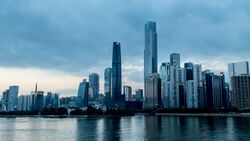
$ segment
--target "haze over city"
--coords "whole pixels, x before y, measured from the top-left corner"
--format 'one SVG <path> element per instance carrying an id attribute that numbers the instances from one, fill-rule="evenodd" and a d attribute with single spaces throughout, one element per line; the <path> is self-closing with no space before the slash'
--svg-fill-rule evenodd
<path id="1" fill-rule="evenodd" d="M 123 78 L 123 84 L 128 84 L 134 88 L 143 88 L 143 61 L 144 39 L 144 24 L 149 20 L 157 21 L 158 45 L 158 66 L 164 61 L 169 61 L 169 55 L 174 52 L 181 53 L 181 63 L 188 62 L 201 63 L 204 69 L 208 68 L 216 72 L 227 71 L 227 63 L 238 61 L 245 61 L 249 60 L 249 46 L 250 42 L 249 37 L 250 28 L 249 9 L 250 2 L 246 0 L 238 1 L 229 0 L 227 1 L 210 1 L 206 0 L 200 1 L 192 0 L 188 1 L 178 0 L 160 0 L 156 2 L 151 0 L 146 3 L 142 0 L 132 1 L 126 1 L 127 4 L 113 0 L 105 1 L 98 0 L 86 1 L 77 0 L 73 1 L 61 0 L 48 1 L 50 0 L 36 1 L 27 0 L 21 1 L 0 0 L 0 7 L 0 28 L 0 94 L 11 85 L 20 85 L 20 94 L 29 94 L 35 87 L 37 81 L 40 89 L 46 91 L 53 91 L 60 92 L 63 96 L 70 95 L 76 95 L 79 83 L 83 78 L 87 78 L 90 73 L 95 72 L 100 75 L 100 88 L 103 93 L 103 77 L 104 69 L 111 66 L 112 46 L 113 41 L 121 42 Z"/>

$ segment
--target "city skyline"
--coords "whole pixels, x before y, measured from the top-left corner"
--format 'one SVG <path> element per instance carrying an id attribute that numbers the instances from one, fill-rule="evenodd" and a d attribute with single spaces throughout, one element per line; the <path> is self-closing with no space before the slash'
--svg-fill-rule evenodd
<path id="1" fill-rule="evenodd" d="M 39 82 L 39 90 L 60 92 L 64 95 L 76 95 L 79 82 L 93 72 L 100 74 L 100 90 L 103 94 L 103 76 L 104 68 L 111 66 L 110 59 L 111 61 L 112 41 L 120 41 L 123 47 L 122 53 L 123 85 L 130 85 L 134 89 L 143 88 L 143 68 L 144 30 L 143 25 L 150 20 L 157 22 L 158 42 L 158 70 L 161 63 L 168 61 L 170 53 L 181 53 L 181 65 L 186 62 L 193 62 L 196 64 L 202 64 L 203 70 L 208 69 L 217 72 L 223 71 L 226 72 L 228 63 L 241 61 L 249 61 L 248 42 L 244 35 L 248 32 L 249 20 L 247 19 L 247 7 L 241 6 L 241 9 L 236 9 L 240 4 L 249 5 L 248 2 L 235 2 L 231 1 L 224 5 L 219 2 L 215 3 L 211 2 L 190 2 L 194 4 L 184 5 L 184 12 L 178 8 L 179 2 L 166 3 L 162 1 L 156 5 L 157 9 L 152 5 L 142 6 L 134 14 L 126 10 L 124 11 L 118 9 L 112 10 L 107 10 L 107 15 L 111 15 L 111 18 L 104 16 L 105 21 L 104 25 L 93 26 L 78 18 L 82 16 L 87 17 L 89 15 L 82 14 L 81 10 L 86 10 L 84 3 L 95 8 L 91 3 L 77 1 L 70 4 L 68 8 L 76 8 L 70 13 L 59 10 L 56 3 L 52 3 L 50 7 L 46 7 L 46 3 L 29 1 L 21 2 L 17 2 L 16 4 L 3 0 L 0 5 L 1 9 L 8 11 L 5 13 L 0 12 L 0 17 L 4 19 L 0 24 L 3 31 L 0 36 L 5 37 L 0 40 L 0 45 L 2 50 L 0 54 L 0 76 L 1 80 L 0 93 L 2 93 L 11 85 L 18 85 L 20 90 L 20 94 L 30 94 L 34 89 L 35 82 Z M 217 11 L 224 7 L 220 14 L 215 15 L 211 12 L 208 16 L 206 12 L 198 13 L 200 6 L 209 11 L 213 10 Z M 116 30 L 116 28 L 122 29 L 114 34 L 106 36 L 107 30 Z M 228 17 L 227 9 L 234 9 L 233 17 Z M 140 15 L 140 10 L 147 12 L 152 11 L 152 13 L 145 16 Z M 100 2 L 99 8 L 108 8 L 107 4 Z M 8 24 L 19 18 L 19 25 Z M 135 2 L 129 2 L 133 8 L 139 5 Z M 69 2 L 63 1 L 61 6 L 69 5 Z M 159 5 L 163 4 L 170 7 L 168 10 Z M 118 2 L 116 5 L 121 8 L 126 8 Z M 171 17 L 173 14 L 181 14 L 176 18 Z M 33 37 L 31 31 L 39 31 Z M 48 13 L 55 9 L 60 11 L 53 13 Z M 173 12 L 170 16 L 165 11 Z M 91 22 L 95 23 L 95 19 L 90 18 Z M 39 30 L 35 25 L 41 24 Z M 97 16 L 102 16 L 94 12 L 93 14 Z M 240 55 L 234 55 L 235 50 Z M 111 14 L 116 10 L 118 14 Z M 242 25 L 242 19 L 246 24 Z M 194 34 L 190 36 L 190 30 Z M 80 23 L 76 25 L 72 22 Z M 242 26 L 232 26 L 238 24 Z M 45 37 L 49 35 L 51 39 Z M 214 33 L 218 30 L 219 34 Z M 66 37 L 60 36 L 61 33 Z M 84 26 L 88 27 L 88 29 L 82 27 Z M 87 36 L 89 32 L 91 36 Z M 239 14 L 242 12 L 246 14 Z M 66 19 L 72 17 L 72 19 Z"/>

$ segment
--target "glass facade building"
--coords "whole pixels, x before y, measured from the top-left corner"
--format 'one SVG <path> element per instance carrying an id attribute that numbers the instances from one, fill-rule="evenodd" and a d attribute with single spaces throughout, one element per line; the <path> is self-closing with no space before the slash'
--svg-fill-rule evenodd
<path id="1" fill-rule="evenodd" d="M 233 107 L 234 107 L 241 110 L 245 109 L 249 109 L 250 107 L 250 75 L 242 75 L 240 76 L 234 76 L 231 78 L 232 86 L 232 91 L 233 97 L 232 95 L 233 103 Z"/>
<path id="2" fill-rule="evenodd" d="M 161 80 L 159 74 L 155 73 L 153 74 L 151 74 L 146 77 L 145 82 L 145 91 L 148 93 L 145 93 L 145 97 L 144 108 L 147 109 L 151 109 L 158 108 L 162 106 L 161 87 Z"/>
<path id="3" fill-rule="evenodd" d="M 99 93 L 99 75 L 96 73 L 91 73 L 89 76 L 89 101 L 98 101 Z"/>
<path id="4" fill-rule="evenodd" d="M 122 79 L 121 56 L 121 44 L 118 42 L 114 42 L 113 45 L 112 66 L 112 85 L 111 96 L 113 104 L 113 106 L 117 107 L 121 107 L 122 97 Z"/>
<path id="5" fill-rule="evenodd" d="M 88 105 L 89 89 L 89 81 L 88 83 L 86 79 L 83 79 L 83 80 L 79 85 L 77 97 L 77 106 L 80 107 L 87 107 Z"/>
<path id="6" fill-rule="evenodd" d="M 175 66 L 180 67 L 180 54 L 176 53 L 172 53 L 170 56 L 170 62 L 172 66 Z"/>
<path id="7" fill-rule="evenodd" d="M 149 22 L 145 24 L 145 42 L 144 59 L 144 77 L 145 79 L 147 75 L 153 73 L 157 73 L 157 40 L 156 23 L 151 21 L 149 21 Z"/>

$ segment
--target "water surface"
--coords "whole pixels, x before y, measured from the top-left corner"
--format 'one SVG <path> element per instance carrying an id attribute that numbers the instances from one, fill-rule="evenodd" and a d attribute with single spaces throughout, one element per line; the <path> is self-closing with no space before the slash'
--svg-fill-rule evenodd
<path id="1" fill-rule="evenodd" d="M 250 141 L 250 118 L 228 117 L 186 117 L 164 116 L 135 116 L 133 117 L 97 117 L 75 118 L 65 118 L 61 119 L 55 118 L 0 118 L 0 140 L 3 141 L 76 141 L 99 140 L 114 141 L 118 140 L 125 141 L 138 141 L 142 140 L 151 141 L 161 140 L 178 141 L 184 141 L 188 140 L 195 141 Z"/>

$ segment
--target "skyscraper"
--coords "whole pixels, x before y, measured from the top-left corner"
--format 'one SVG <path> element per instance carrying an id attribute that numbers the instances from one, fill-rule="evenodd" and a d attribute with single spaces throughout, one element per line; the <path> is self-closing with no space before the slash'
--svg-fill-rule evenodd
<path id="1" fill-rule="evenodd" d="M 89 92 L 88 94 L 89 90 L 89 81 L 88 83 L 86 79 L 83 79 L 83 80 L 79 85 L 77 97 L 77 106 L 80 107 L 86 107 L 88 106 L 88 102 Z"/>
<path id="2" fill-rule="evenodd" d="M 155 106 L 154 107 L 156 106 L 151 104 L 155 104 L 156 101 L 151 98 L 153 98 L 151 93 L 152 91 L 153 90 L 148 88 L 153 87 L 154 83 L 149 83 L 150 79 L 151 78 L 147 76 L 149 76 L 158 72 L 157 69 L 157 54 L 157 38 L 156 23 L 151 21 L 150 21 L 145 24 L 145 40 L 144 59 L 144 82 L 145 102 L 144 106 L 146 106 L 146 108 L 154 108 L 151 106 Z M 151 85 L 153 86 L 148 86 Z"/>
<path id="3" fill-rule="evenodd" d="M 105 98 L 104 102 L 106 107 L 109 108 L 111 105 L 111 86 L 112 82 L 111 84 L 112 76 L 112 68 L 106 68 L 104 74 L 104 90 Z"/>
<path id="4" fill-rule="evenodd" d="M 145 82 L 145 91 L 148 93 L 145 93 L 145 97 L 144 108 L 149 109 L 159 108 L 162 104 L 161 89 L 161 80 L 159 74 L 155 73 L 153 74 L 151 74 L 146 77 Z"/>
<path id="5" fill-rule="evenodd" d="M 193 65 L 194 64 L 190 63 L 192 67 L 191 69 L 188 69 L 189 67 L 188 68 L 187 66 L 187 70 L 191 70 L 193 71 L 189 73 L 192 74 L 192 79 L 189 78 L 185 83 L 186 91 L 185 97 L 186 101 L 186 107 L 189 108 L 199 108 L 202 104 L 203 103 L 199 102 L 203 100 L 202 90 L 202 66 L 197 64 Z"/>
<path id="6" fill-rule="evenodd" d="M 249 63 L 246 61 L 242 61 L 244 62 L 229 63 L 228 65 L 228 69 L 229 77 L 231 78 L 233 76 L 238 76 L 242 74 L 249 74 Z"/>
<path id="7" fill-rule="evenodd" d="M 231 77 L 234 76 L 239 76 L 243 74 L 249 74 L 249 63 L 246 61 L 242 61 L 244 62 L 229 63 L 228 66 L 229 83 L 230 90 L 231 88 L 231 84 L 230 80 L 231 82 Z"/>
<path id="8" fill-rule="evenodd" d="M 110 95 L 111 91 L 111 84 L 112 72 L 112 68 L 106 68 L 104 74 L 104 93 L 105 95 L 108 94 Z"/>
<path id="9" fill-rule="evenodd" d="M 9 91 L 7 88 L 7 90 L 3 92 L 2 99 L 2 111 L 8 111 L 8 101 L 9 95 L 8 97 L 9 93 Z"/>
<path id="10" fill-rule="evenodd" d="M 29 111 L 30 109 L 29 104 L 30 106 L 29 102 L 30 96 L 28 95 L 22 95 L 18 97 L 18 110 L 21 111 Z"/>
<path id="11" fill-rule="evenodd" d="M 144 77 L 145 79 L 148 74 L 157 73 L 157 40 L 156 23 L 151 21 L 150 21 L 145 24 L 145 42 L 144 59 Z"/>
<path id="12" fill-rule="evenodd" d="M 19 87 L 17 86 L 11 86 L 9 87 L 8 96 L 8 107 L 7 105 L 8 109 L 7 111 L 13 111 L 17 110 L 18 102 L 18 95 Z"/>
<path id="13" fill-rule="evenodd" d="M 35 109 L 39 111 L 42 111 L 44 107 L 44 92 L 42 91 L 37 91 L 36 95 L 35 104 Z"/>
<path id="14" fill-rule="evenodd" d="M 121 93 L 122 89 L 122 79 L 121 56 L 121 44 L 118 42 L 114 42 L 113 45 L 112 66 L 112 87 L 111 94 L 113 105 L 113 106 L 122 108 L 121 107 L 122 105 L 122 97 Z"/>
<path id="15" fill-rule="evenodd" d="M 135 92 L 136 96 L 136 100 L 139 101 L 143 101 L 143 89 L 136 89 Z"/>
<path id="16" fill-rule="evenodd" d="M 60 101 L 59 98 L 60 100 L 59 95 L 61 94 L 57 93 L 48 92 L 45 98 L 45 107 L 51 107 L 58 108 L 60 104 Z"/>
<path id="17" fill-rule="evenodd" d="M 233 107 L 243 110 L 241 109 L 249 109 L 250 107 L 250 75 L 241 75 L 239 76 L 233 76 L 231 79 L 232 84 L 232 88 L 233 96 L 232 94 L 233 103 Z"/>
<path id="18" fill-rule="evenodd" d="M 228 97 L 226 93 L 226 88 L 227 88 L 225 84 L 224 74 L 222 73 L 219 75 L 217 75 L 209 71 L 204 71 L 203 74 L 203 81 L 204 92 L 205 102 L 204 100 L 205 106 L 206 108 L 210 108 L 223 107 L 228 107 L 226 106 L 228 102 L 229 101 L 225 101 L 227 98 Z"/>
<path id="19" fill-rule="evenodd" d="M 132 99 L 132 87 L 128 86 L 124 86 L 123 89 L 124 92 L 123 93 L 125 96 L 125 100 L 127 101 L 131 101 Z"/>
<path id="20" fill-rule="evenodd" d="M 170 56 L 170 62 L 172 66 L 175 66 L 180 67 L 180 54 L 178 53 L 172 53 Z"/>
<path id="21" fill-rule="evenodd" d="M 186 63 L 184 64 L 185 72 L 185 81 L 191 80 L 195 79 L 192 77 L 194 77 L 193 70 L 193 63 L 191 62 Z"/>
<path id="22" fill-rule="evenodd" d="M 98 101 L 99 91 L 99 75 L 96 73 L 91 73 L 89 76 L 89 97 L 90 95 L 89 100 L 92 101 Z"/>

